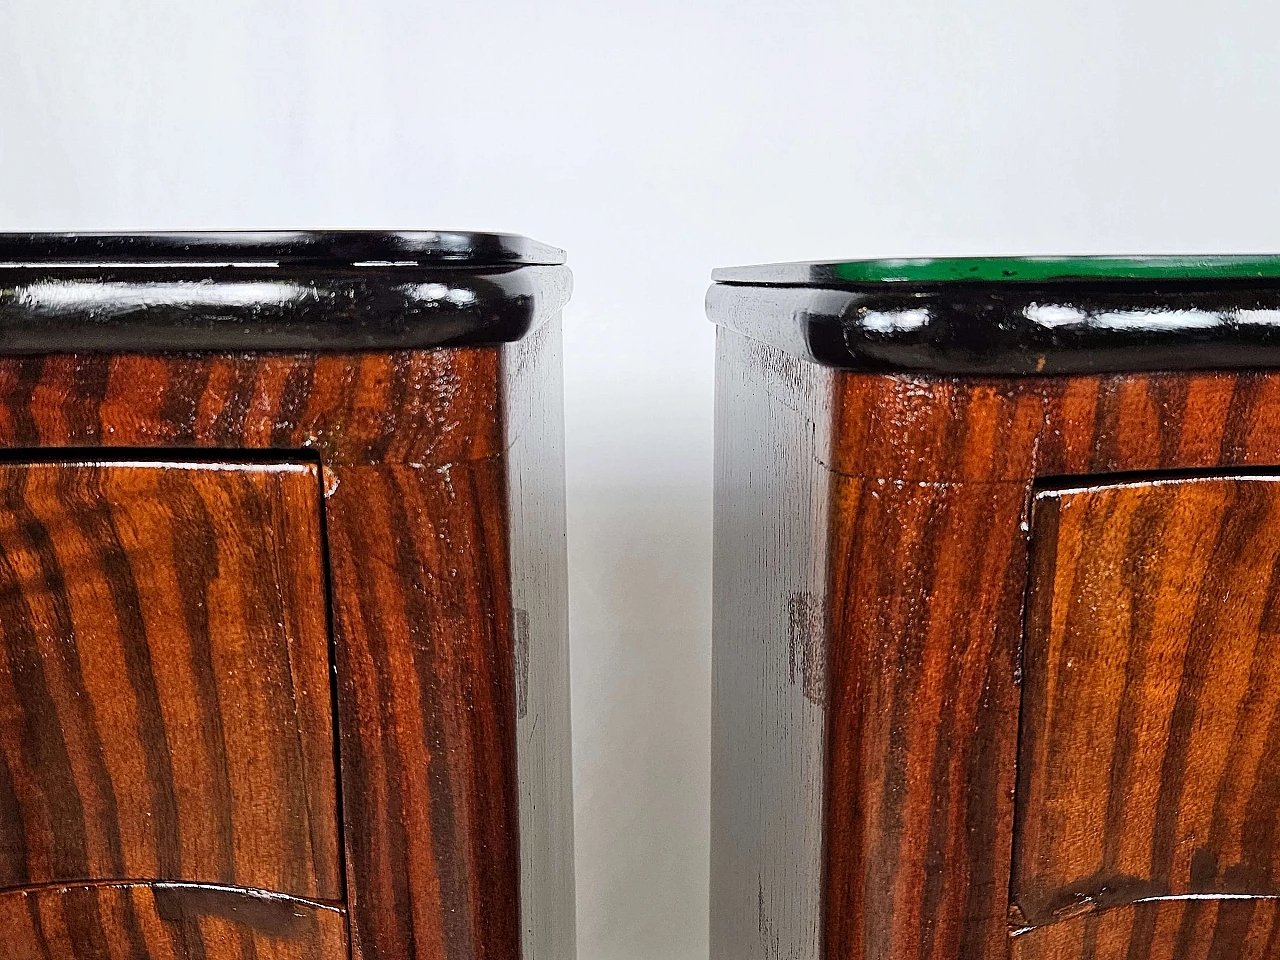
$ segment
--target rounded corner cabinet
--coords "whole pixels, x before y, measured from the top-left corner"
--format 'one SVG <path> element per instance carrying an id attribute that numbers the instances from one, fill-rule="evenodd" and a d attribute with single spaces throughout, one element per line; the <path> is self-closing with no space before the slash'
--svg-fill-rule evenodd
<path id="1" fill-rule="evenodd" d="M 561 252 L 515 236 L 458 232 L 113 234 L 0 234 L 0 955 L 20 960 L 573 960 L 573 889 L 559 315 L 572 285 Z"/>
<path id="2" fill-rule="evenodd" d="M 1140 257 L 913 260 L 789 264 L 717 270 L 706 303 L 717 330 L 712 767 L 711 960 L 1273 960 L 1280 957 L 1280 257 Z"/>

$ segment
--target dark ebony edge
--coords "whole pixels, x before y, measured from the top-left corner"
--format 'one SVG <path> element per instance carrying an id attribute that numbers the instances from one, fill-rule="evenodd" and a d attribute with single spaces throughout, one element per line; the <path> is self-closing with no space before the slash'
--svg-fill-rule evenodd
<path id="1" fill-rule="evenodd" d="M 327 230 L 274 231 L 143 232 L 137 233 L 0 233 L 0 266 L 33 265 L 46 269 L 73 266 L 140 268 L 179 264 L 335 267 L 366 265 L 428 266 L 434 264 L 459 266 L 558 265 L 565 263 L 564 251 L 515 234 L 448 231 Z"/>
<path id="2" fill-rule="evenodd" d="M 964 283 L 883 290 L 713 283 L 707 294 L 707 313 L 714 322 L 824 366 L 864 373 L 970 376 L 1033 376 L 1203 369 L 1234 370 L 1280 366 L 1280 283 L 1272 281 L 1110 281 L 1103 283 Z"/>
<path id="3" fill-rule="evenodd" d="M 340 268 L 184 267 L 161 268 L 0 268 L 0 354 L 377 351 L 494 345 L 519 340 L 563 307 L 571 294 L 571 273 L 563 266 L 505 266 L 485 270 L 438 267 Z"/>

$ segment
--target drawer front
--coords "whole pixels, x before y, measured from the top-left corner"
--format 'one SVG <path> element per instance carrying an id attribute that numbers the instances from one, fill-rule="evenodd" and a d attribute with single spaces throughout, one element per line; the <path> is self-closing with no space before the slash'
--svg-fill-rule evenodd
<path id="1" fill-rule="evenodd" d="M 1280 482 L 1266 477 L 1221 477 L 1140 482 L 1038 492 L 1034 499 L 1015 824 L 1012 896 L 1017 922 L 1042 929 L 1014 936 L 1016 957 L 1130 957 L 1271 955 L 1264 941 L 1272 928 L 1273 900 L 1280 890 L 1280 584 Z"/>
<path id="2" fill-rule="evenodd" d="M 317 467 L 301 464 L 136 463 L 0 465 L 0 889 L 90 881 L 175 881 L 234 886 L 322 900 L 341 899 L 329 651 Z"/>
<path id="3" fill-rule="evenodd" d="M 242 891 L 159 884 L 99 884 L 0 892 L 0 930 L 4 931 L 6 960 L 320 960 L 348 960 L 345 914 L 333 907 L 277 896 L 250 895 Z"/>

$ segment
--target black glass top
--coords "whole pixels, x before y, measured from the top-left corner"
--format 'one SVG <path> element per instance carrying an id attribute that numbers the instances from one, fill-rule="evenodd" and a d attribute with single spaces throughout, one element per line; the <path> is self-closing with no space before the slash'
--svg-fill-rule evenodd
<path id="1" fill-rule="evenodd" d="M 311 230 L 305 231 L 228 231 L 125 233 L 0 233 L 0 267 L 31 266 L 42 268 L 61 266 L 110 267 L 207 266 L 283 266 L 340 267 L 555 265 L 565 263 L 564 251 L 515 234 L 450 231 Z"/>
<path id="2" fill-rule="evenodd" d="M 265 231 L 257 232 L 0 234 L 0 354 L 109 351 L 116 352 L 383 350 L 492 345 L 517 340 L 554 315 L 569 298 L 572 282 L 563 251 L 517 235 L 447 231 Z"/>
<path id="3" fill-rule="evenodd" d="M 1248 281 L 1280 278 L 1280 255 L 1239 255 L 1016 256 L 873 259 L 779 263 L 721 268 L 713 271 L 714 282 L 768 285 L 806 285 L 836 287 L 888 286 L 905 284 L 996 283 L 1066 283 L 1118 281 Z"/>
<path id="4" fill-rule="evenodd" d="M 1101 257 L 1002 257 L 801 262 L 715 270 L 706 303 L 711 318 L 721 325 L 825 365 L 864 372 L 957 375 L 1043 375 L 1161 370 L 1280 368 L 1280 257 L 1269 255 L 1105 256 Z"/>

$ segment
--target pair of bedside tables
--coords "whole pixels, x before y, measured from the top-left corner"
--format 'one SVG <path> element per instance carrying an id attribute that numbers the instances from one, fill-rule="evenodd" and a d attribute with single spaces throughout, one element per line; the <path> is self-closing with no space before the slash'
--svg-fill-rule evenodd
<path id="1" fill-rule="evenodd" d="M 0 237 L 0 943 L 16 960 L 566 960 L 574 955 L 571 792 L 559 316 L 571 288 L 562 253 L 521 238 L 456 232 Z M 1280 596 L 1280 335 L 1280 263 L 1267 259 L 818 263 L 718 272 L 707 305 L 718 325 L 711 902 L 713 960 L 1280 957 L 1275 835 L 1280 814 Z"/>

